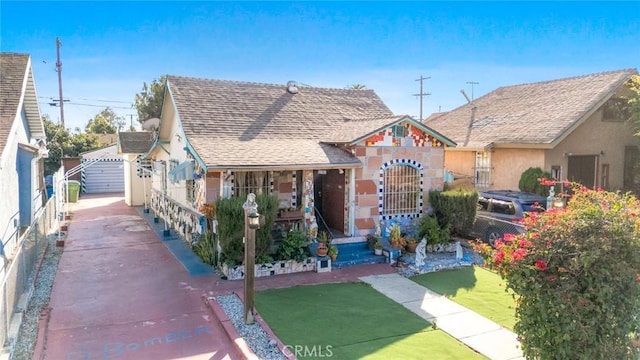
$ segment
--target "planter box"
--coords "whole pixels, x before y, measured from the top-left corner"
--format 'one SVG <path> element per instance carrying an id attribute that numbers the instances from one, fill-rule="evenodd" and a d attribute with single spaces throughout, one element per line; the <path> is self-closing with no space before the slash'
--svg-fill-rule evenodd
<path id="1" fill-rule="evenodd" d="M 282 261 L 276 261 L 266 264 L 255 264 L 255 269 L 254 277 L 262 277 L 294 273 L 301 272 L 316 271 L 317 262 L 315 257 L 311 257 L 300 263 L 292 260 Z M 244 279 L 244 265 L 237 265 L 230 268 L 227 264 L 223 264 L 222 269 L 223 274 L 227 277 L 228 280 L 237 280 Z"/>

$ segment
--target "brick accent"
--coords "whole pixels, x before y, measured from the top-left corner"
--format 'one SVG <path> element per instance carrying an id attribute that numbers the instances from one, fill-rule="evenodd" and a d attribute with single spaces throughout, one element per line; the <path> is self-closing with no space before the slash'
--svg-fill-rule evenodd
<path id="1" fill-rule="evenodd" d="M 373 195 L 377 194 L 378 188 L 377 184 L 372 180 L 357 180 L 356 183 L 356 194 L 369 194 Z"/>

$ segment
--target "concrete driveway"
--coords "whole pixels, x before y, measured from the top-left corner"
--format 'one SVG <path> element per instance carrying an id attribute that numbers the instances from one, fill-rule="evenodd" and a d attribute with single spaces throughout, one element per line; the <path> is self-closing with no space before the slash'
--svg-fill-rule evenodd
<path id="1" fill-rule="evenodd" d="M 50 312 L 40 320 L 40 332 L 34 359 L 92 360 L 97 359 L 236 359 L 243 357 L 237 351 L 218 319 L 204 304 L 201 297 L 208 294 L 219 279 L 215 274 L 191 278 L 184 268 L 168 250 L 149 225 L 134 209 L 127 206 L 122 197 L 103 194 L 82 197 L 72 208 L 73 214 L 50 300 Z"/>

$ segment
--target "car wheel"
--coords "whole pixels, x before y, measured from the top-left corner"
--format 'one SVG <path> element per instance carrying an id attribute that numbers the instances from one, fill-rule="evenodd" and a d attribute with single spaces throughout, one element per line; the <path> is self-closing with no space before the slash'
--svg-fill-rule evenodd
<path id="1" fill-rule="evenodd" d="M 485 242 L 487 242 L 490 246 L 495 247 L 495 243 L 497 239 L 503 238 L 504 235 L 503 232 L 496 228 L 492 227 L 493 228 L 489 228 L 485 234 Z"/>

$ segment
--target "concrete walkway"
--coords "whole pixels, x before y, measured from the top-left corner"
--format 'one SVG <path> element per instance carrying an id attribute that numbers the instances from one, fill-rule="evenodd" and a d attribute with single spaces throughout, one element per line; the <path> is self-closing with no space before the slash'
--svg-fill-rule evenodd
<path id="1" fill-rule="evenodd" d="M 488 358 L 498 360 L 524 359 L 516 334 L 452 301 L 396 273 L 390 274 L 374 275 L 361 277 L 360 280 L 371 285 L 375 289 L 391 299 L 397 302 L 424 319 L 437 325 L 437 327 Z"/>

